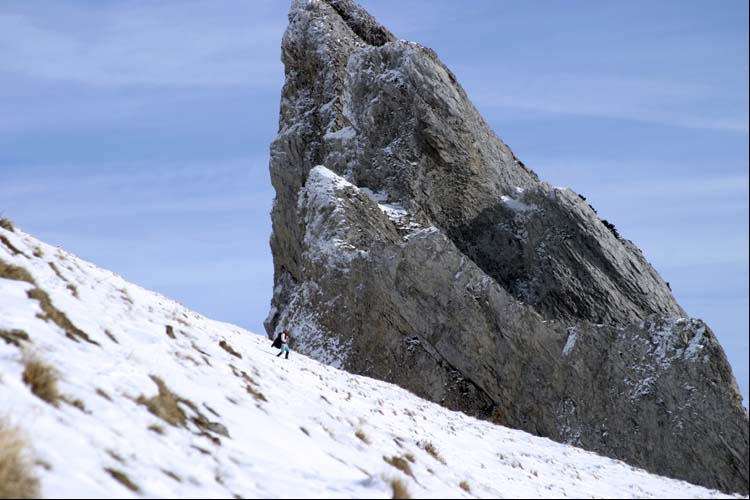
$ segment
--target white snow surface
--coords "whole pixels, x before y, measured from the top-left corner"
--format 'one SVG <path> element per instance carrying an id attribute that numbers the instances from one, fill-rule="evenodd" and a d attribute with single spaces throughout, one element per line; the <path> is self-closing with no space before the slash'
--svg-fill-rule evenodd
<path id="1" fill-rule="evenodd" d="M 526 212 L 534 210 L 537 208 L 536 206 L 527 204 L 520 200 L 520 195 L 519 198 L 515 198 L 505 195 L 501 196 L 501 200 L 505 205 L 514 210 L 518 212 Z M 519 195 L 523 193 L 521 192 Z"/>
<path id="2" fill-rule="evenodd" d="M 402 478 L 413 497 L 454 498 L 488 497 L 499 498 L 538 497 L 579 498 L 610 497 L 650 498 L 725 497 L 721 493 L 651 474 L 583 450 L 471 418 L 423 400 L 398 387 L 323 365 L 292 351 L 289 361 L 276 357 L 268 339 L 235 326 L 207 319 L 183 306 L 17 230 L 13 233 L 0 228 L 0 234 L 22 254 L 16 254 L 0 241 L 0 260 L 27 269 L 59 310 L 99 345 L 67 339 L 59 326 L 38 317 L 39 303 L 26 296 L 32 284 L 0 278 L 0 330 L 23 329 L 32 339 L 21 349 L 0 339 L 0 416 L 21 428 L 31 445 L 44 497 L 171 497 L 346 498 L 391 498 L 391 478 Z M 171 391 L 192 403 L 207 419 L 226 428 L 229 437 L 199 428 L 192 420 L 184 427 L 171 426 L 135 401 L 141 394 L 150 399 L 158 390 L 150 375 L 159 376 Z M 31 352 L 60 373 L 60 392 L 71 400 L 81 400 L 86 411 L 62 402 L 57 408 L 36 397 L 22 381 L 23 358 Z M 384 462 L 384 457 L 402 456 L 409 462 L 413 477 Z M 107 472 L 106 468 L 124 473 L 138 489 L 133 492 Z M 423 450 L 418 443 L 431 442 L 439 451 L 441 462 Z M 240 359 L 218 346 L 222 339 L 241 355 Z M 189 418 L 197 414 L 187 403 L 179 403 Z M 174 328 L 175 339 L 166 334 L 167 324 Z M 466 480 L 470 493 L 458 486 Z M 68 285 L 74 285 L 79 297 L 75 297 Z M 369 443 L 356 437 L 359 430 Z"/>
<path id="3" fill-rule="evenodd" d="M 345 266 L 347 262 L 356 257 L 366 256 L 366 251 L 358 249 L 347 242 L 347 233 L 351 228 L 345 217 L 345 209 L 342 205 L 341 193 L 347 191 L 351 193 L 358 193 L 358 188 L 345 179 L 323 166 L 319 165 L 311 169 L 305 186 L 299 193 L 297 203 L 298 210 L 306 210 L 305 217 L 305 234 L 304 239 L 308 257 L 312 259 L 326 259 L 330 262 Z"/>
<path id="4" fill-rule="evenodd" d="M 563 356 L 568 356 L 574 348 L 577 338 L 578 333 L 575 327 L 573 327 L 568 330 L 568 337 L 565 345 L 562 352 Z"/>

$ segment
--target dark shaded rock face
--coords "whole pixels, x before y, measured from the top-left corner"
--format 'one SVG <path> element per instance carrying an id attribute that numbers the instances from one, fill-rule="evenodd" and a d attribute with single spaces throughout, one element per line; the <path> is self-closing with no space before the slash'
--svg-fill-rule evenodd
<path id="1" fill-rule="evenodd" d="M 732 492 L 748 493 L 748 416 L 723 351 L 705 323 L 687 318 L 664 282 L 631 242 L 620 239 L 574 191 L 548 186 L 522 164 L 481 118 L 452 74 L 430 49 L 398 39 L 350 0 L 294 0 L 281 49 L 287 77 L 282 94 L 279 133 L 271 148 L 271 174 L 276 193 L 271 244 L 275 263 L 275 290 L 266 328 L 272 338 L 280 328 L 290 328 L 298 350 L 333 365 L 395 383 L 449 407 L 614 457 L 657 473 Z"/>

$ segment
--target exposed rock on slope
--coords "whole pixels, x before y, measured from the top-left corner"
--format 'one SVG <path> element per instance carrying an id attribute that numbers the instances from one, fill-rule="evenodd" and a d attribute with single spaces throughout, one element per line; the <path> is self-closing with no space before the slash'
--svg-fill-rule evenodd
<path id="1" fill-rule="evenodd" d="M 281 49 L 286 71 L 278 136 L 271 147 L 271 177 L 277 194 L 272 214 L 276 289 L 266 326 L 270 336 L 282 327 L 292 328 L 300 349 L 327 363 L 396 383 L 434 401 L 557 440 L 574 443 L 667 475 L 730 491 L 748 492 L 748 418 L 727 360 L 711 331 L 701 321 L 688 319 L 667 286 L 632 243 L 619 237 L 577 193 L 542 183 L 488 127 L 452 74 L 429 48 L 397 39 L 349 0 L 295 0 Z"/>

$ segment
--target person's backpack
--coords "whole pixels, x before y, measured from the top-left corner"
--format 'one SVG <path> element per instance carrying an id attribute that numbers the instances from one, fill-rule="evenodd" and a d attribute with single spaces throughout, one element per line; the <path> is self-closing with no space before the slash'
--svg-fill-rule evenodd
<path id="1" fill-rule="evenodd" d="M 279 333 L 274 341 L 273 340 L 272 347 L 274 348 L 278 348 L 280 349 L 282 345 L 281 336 L 283 334 Z"/>

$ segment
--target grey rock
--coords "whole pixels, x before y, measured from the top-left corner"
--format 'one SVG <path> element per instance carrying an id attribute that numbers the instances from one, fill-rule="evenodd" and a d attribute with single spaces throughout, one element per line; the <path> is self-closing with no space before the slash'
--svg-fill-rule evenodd
<path id="1" fill-rule="evenodd" d="M 621 239 L 576 192 L 543 184 L 488 127 L 452 74 L 429 48 L 397 39 L 355 3 L 347 0 L 294 0 L 281 48 L 287 76 L 282 94 L 279 133 L 271 148 L 271 178 L 277 193 L 272 212 L 275 288 L 266 328 L 271 337 L 281 328 L 290 328 L 297 349 L 333 365 L 398 384 L 419 395 L 458 410 L 614 457 L 657 473 L 732 492 L 748 493 L 748 417 L 725 355 L 709 328 L 698 320 L 688 319 L 659 275 L 631 242 Z"/>

